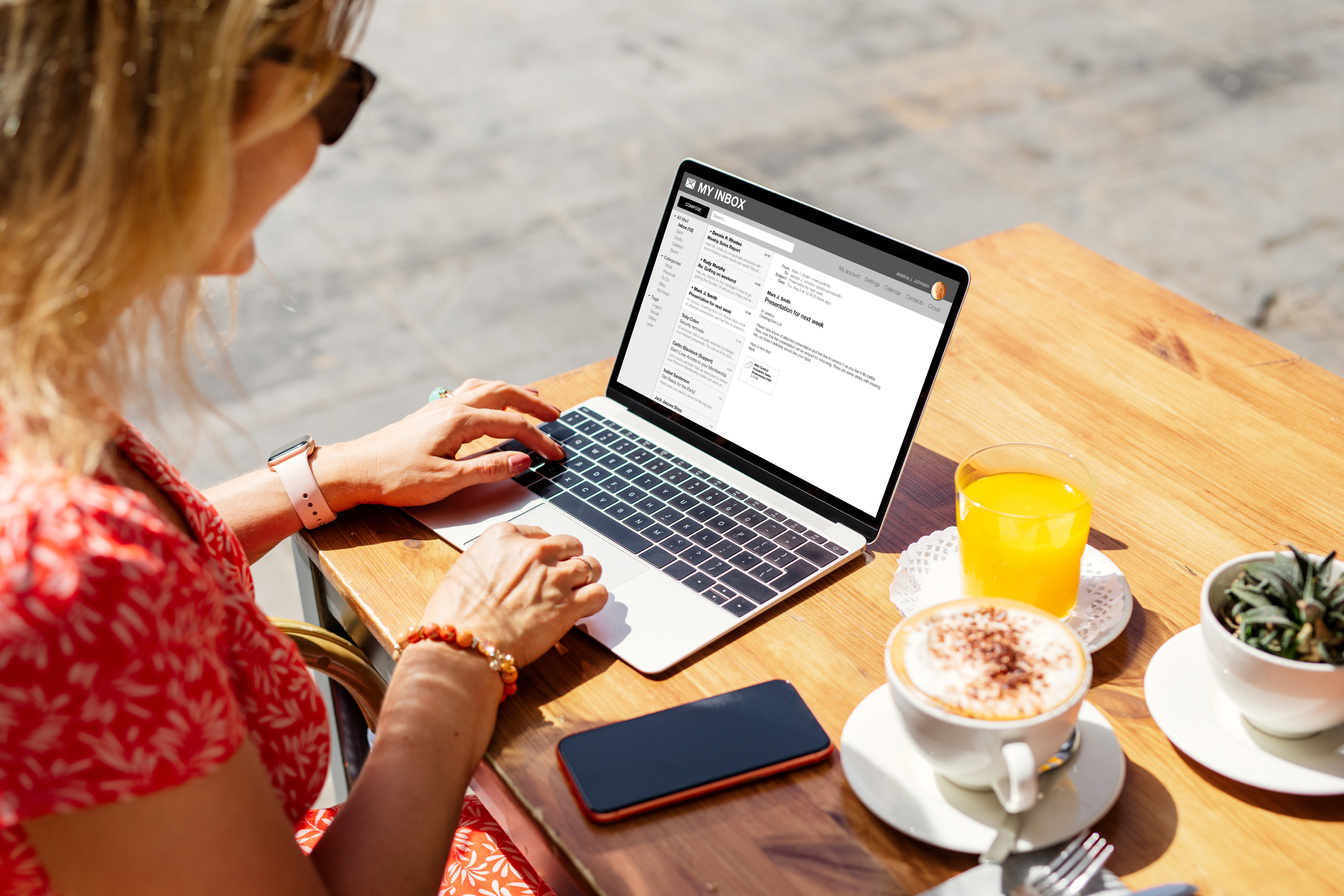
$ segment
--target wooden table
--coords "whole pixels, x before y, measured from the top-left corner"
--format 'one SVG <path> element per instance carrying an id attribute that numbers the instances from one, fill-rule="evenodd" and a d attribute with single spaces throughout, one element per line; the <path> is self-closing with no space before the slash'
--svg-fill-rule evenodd
<path id="1" fill-rule="evenodd" d="M 972 271 L 972 286 L 884 529 L 867 558 L 856 560 L 661 676 L 645 678 L 577 632 L 524 672 L 519 693 L 504 704 L 480 781 L 524 842 L 544 842 L 584 886 L 601 893 L 914 894 L 971 866 L 975 858 L 925 845 L 888 828 L 858 801 L 836 761 L 613 826 L 593 826 L 577 810 L 554 761 L 555 743 L 569 733 L 775 677 L 791 679 L 836 742 L 853 707 L 883 681 L 882 644 L 900 616 L 887 595 L 902 550 L 921 536 L 954 523 L 952 474 L 958 460 L 976 448 L 1003 441 L 1037 441 L 1070 449 L 1088 460 L 1098 479 L 1091 543 L 1122 568 L 1134 593 L 1135 611 L 1125 633 L 1097 654 L 1091 701 L 1113 722 L 1129 763 L 1121 800 L 1097 827 L 1117 848 L 1109 866 L 1132 887 L 1184 879 L 1205 894 L 1337 893 L 1344 798 L 1286 796 L 1246 786 L 1207 770 L 1175 749 L 1149 717 L 1142 680 L 1151 655 L 1171 636 L 1197 623 L 1200 588 L 1204 576 L 1226 558 L 1286 541 L 1323 553 L 1344 543 L 1344 380 L 1037 225 L 1029 225 L 972 241 L 944 253 Z M 412 623 L 456 551 L 399 511 L 370 506 L 303 536 L 302 548 L 321 572 L 331 604 L 359 639 L 386 646 Z M 562 408 L 603 390 L 610 361 L 543 381 L 541 393 Z M 817 447 L 844 442 L 836 432 Z"/>

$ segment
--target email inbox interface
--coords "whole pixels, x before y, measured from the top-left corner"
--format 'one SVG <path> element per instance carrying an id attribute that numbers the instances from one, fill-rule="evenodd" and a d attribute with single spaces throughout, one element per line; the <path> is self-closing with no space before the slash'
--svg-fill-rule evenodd
<path id="1" fill-rule="evenodd" d="M 902 273 L 878 274 L 781 231 L 761 225 L 751 216 L 754 202 L 686 177 L 663 237 L 618 381 L 869 514 L 876 514 L 941 334 L 947 302 L 934 299 L 927 279 Z M 773 224 L 789 220 L 774 210 Z"/>

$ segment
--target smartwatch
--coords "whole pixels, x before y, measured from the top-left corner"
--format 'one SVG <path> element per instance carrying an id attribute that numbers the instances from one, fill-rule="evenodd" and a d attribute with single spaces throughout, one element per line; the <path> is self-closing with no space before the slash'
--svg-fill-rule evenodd
<path id="1" fill-rule="evenodd" d="M 277 473 L 296 511 L 306 528 L 313 529 L 333 520 L 337 517 L 325 500 L 312 471 L 309 458 L 317 447 L 314 439 L 309 435 L 303 435 L 272 452 L 267 461 L 268 467 Z"/>

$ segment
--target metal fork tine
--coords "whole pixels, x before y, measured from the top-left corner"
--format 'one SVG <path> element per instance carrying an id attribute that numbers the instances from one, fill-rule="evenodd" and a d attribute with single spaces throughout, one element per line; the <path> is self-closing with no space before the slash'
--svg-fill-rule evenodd
<path id="1" fill-rule="evenodd" d="M 1063 860 L 1055 870 L 1031 882 L 1041 896 L 1065 896 L 1068 887 L 1073 884 L 1079 875 L 1084 875 L 1084 886 L 1087 878 L 1087 868 L 1104 852 L 1103 863 L 1113 849 L 1099 834 L 1092 833 L 1081 846 L 1067 856 L 1062 856 Z"/>
<path id="2" fill-rule="evenodd" d="M 1084 831 L 1076 836 L 1073 840 L 1068 843 L 1050 865 L 1044 868 L 1033 868 L 1029 879 L 1033 881 L 1039 881 L 1054 873 L 1067 861 L 1072 858 L 1088 836 L 1088 832 Z"/>
<path id="3" fill-rule="evenodd" d="M 1071 883 L 1060 892 L 1059 896 L 1077 896 L 1087 885 L 1105 863 L 1114 850 L 1114 845 L 1107 844 L 1087 865 L 1075 878 Z"/>

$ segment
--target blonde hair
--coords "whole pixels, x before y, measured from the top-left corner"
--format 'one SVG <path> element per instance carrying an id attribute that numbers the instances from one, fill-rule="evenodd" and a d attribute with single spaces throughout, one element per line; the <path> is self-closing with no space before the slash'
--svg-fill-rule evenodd
<path id="1" fill-rule="evenodd" d="M 239 140 L 250 143 L 291 125 L 311 110 L 344 70 L 341 55 L 358 36 L 368 6 L 365 0 L 3 0 L 0 4 L 0 453 L 90 472 L 117 427 L 124 398 L 144 388 L 147 350 L 157 329 L 166 377 L 195 397 L 185 357 L 201 302 L 196 272 L 230 214 L 233 149 Z M 282 42 L 300 63 L 288 66 L 283 81 L 240 138 L 235 125 L 245 99 L 251 67 L 265 50 Z"/>

